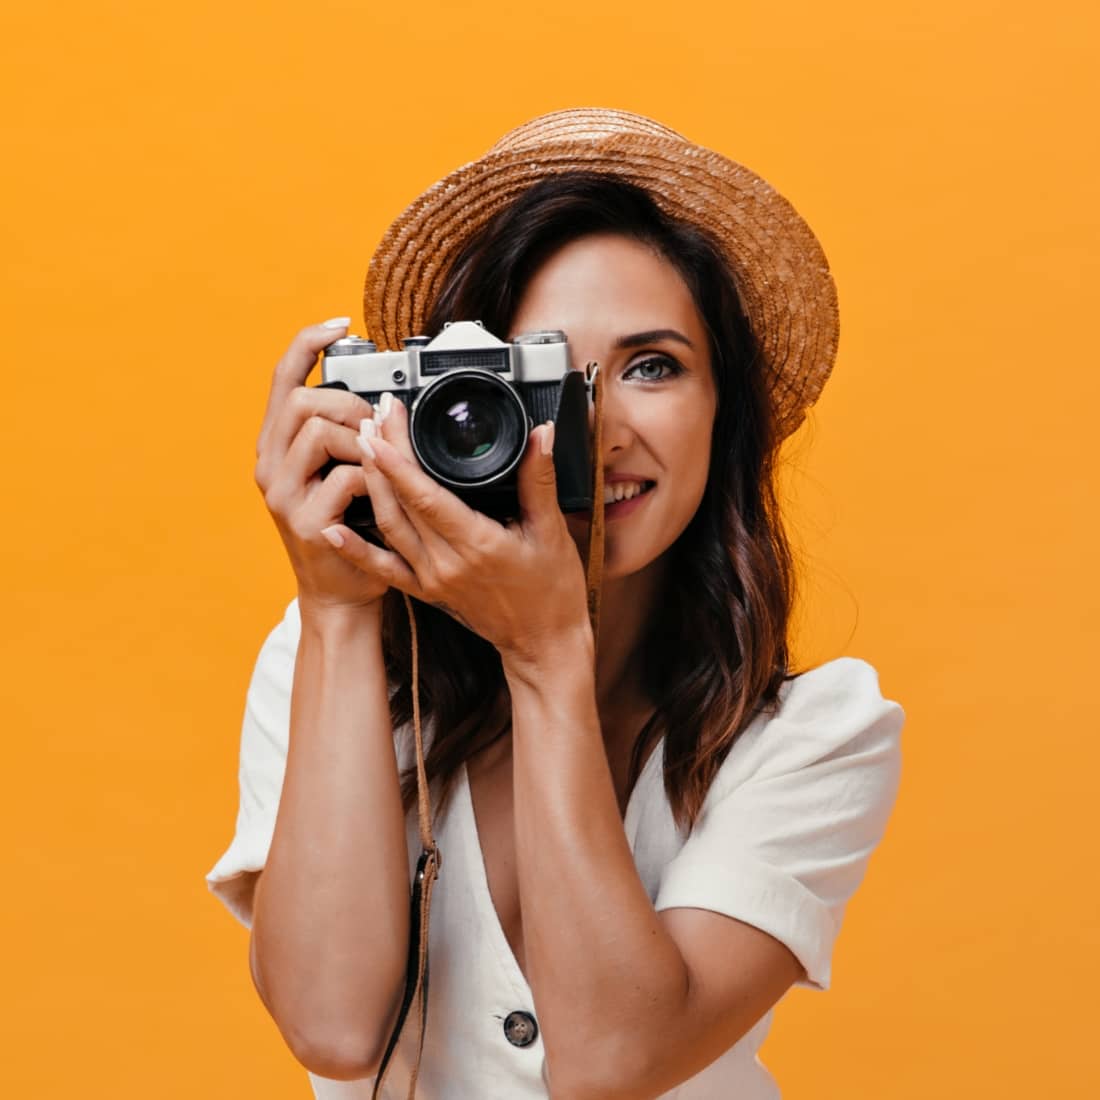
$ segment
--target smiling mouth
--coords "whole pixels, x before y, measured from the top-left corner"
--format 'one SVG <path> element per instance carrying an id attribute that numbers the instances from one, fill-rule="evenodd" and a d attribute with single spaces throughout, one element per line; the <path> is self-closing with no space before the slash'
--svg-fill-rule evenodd
<path id="1" fill-rule="evenodd" d="M 622 481 L 604 485 L 604 502 L 605 506 L 611 505 L 632 499 L 651 490 L 656 483 L 650 480 L 633 482 L 629 481 Z"/>

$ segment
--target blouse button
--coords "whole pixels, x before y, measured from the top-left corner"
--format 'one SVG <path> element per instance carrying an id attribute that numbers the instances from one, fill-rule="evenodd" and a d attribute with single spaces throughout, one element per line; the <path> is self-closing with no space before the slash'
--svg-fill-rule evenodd
<path id="1" fill-rule="evenodd" d="M 510 1043 L 517 1047 L 527 1047 L 536 1040 L 538 1033 L 538 1028 L 535 1018 L 530 1014 L 524 1011 L 513 1011 L 506 1018 L 503 1025 L 505 1036 Z"/>

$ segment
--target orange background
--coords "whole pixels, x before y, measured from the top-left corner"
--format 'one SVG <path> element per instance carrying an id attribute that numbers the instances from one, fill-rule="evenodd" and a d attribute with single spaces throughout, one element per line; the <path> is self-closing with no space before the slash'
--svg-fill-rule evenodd
<path id="1" fill-rule="evenodd" d="M 3 400 L 3 798 L 4 1095 L 26 1097 L 308 1097 L 307 1084 L 249 985 L 245 934 L 208 894 L 201 877 L 230 839 L 236 807 L 237 740 L 245 687 L 258 646 L 292 594 L 292 578 L 251 478 L 254 441 L 272 365 L 297 327 L 341 313 L 356 316 L 368 256 L 389 220 L 423 188 L 531 115 L 570 105 L 612 105 L 647 113 L 755 168 L 790 198 L 822 238 L 840 286 L 840 362 L 810 422 L 792 441 L 788 496 L 807 576 L 797 653 L 813 664 L 845 652 L 869 659 L 907 712 L 902 792 L 887 836 L 846 916 L 827 997 L 797 989 L 783 1002 L 762 1055 L 790 1099 L 1100 1096 L 1094 1049 L 1100 942 L 1096 847 L 1098 547 L 1096 508 L 1097 18 L 1093 4 L 931 0 L 821 4 L 486 3 L 192 2 L 165 8 L 104 0 L 7 7 L 0 26 L 5 142 L 2 296 L 7 369 Z"/>

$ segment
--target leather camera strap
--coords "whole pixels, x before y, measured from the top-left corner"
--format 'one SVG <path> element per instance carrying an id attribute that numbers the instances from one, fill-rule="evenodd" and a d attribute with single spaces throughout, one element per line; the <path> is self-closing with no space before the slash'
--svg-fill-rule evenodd
<path id="1" fill-rule="evenodd" d="M 604 559 L 604 538 L 605 530 L 604 507 L 604 474 L 602 462 L 603 406 L 603 386 L 599 365 L 593 362 L 587 365 L 586 374 L 593 391 L 594 416 L 590 461 L 592 492 L 592 501 L 586 573 L 588 611 L 594 640 L 594 648 L 598 648 L 600 617 L 600 600 Z"/>
<path id="2" fill-rule="evenodd" d="M 399 1012 L 377 1072 L 371 1100 L 380 1100 L 383 1083 L 408 1015 L 415 1002 L 417 1021 L 417 1047 L 406 1100 L 414 1100 L 424 1042 L 427 1017 L 429 922 L 432 891 L 442 865 L 441 854 L 432 833 L 429 792 L 424 759 L 419 696 L 419 657 L 416 621 L 411 601 L 406 593 L 404 600 L 410 628 L 413 717 L 417 772 L 419 833 L 422 847 L 411 891 L 409 947 L 405 987 Z M 604 481 L 602 459 L 603 393 L 598 364 L 590 363 L 586 368 L 586 377 L 592 386 L 594 406 L 594 428 L 591 440 L 591 475 L 592 503 L 586 569 L 587 604 L 594 640 L 598 643 L 604 543 Z"/>
<path id="3" fill-rule="evenodd" d="M 413 724 L 416 750 L 419 830 L 422 849 L 415 872 L 411 895 L 409 946 L 405 988 L 399 1013 L 380 1063 L 371 1099 L 378 1100 L 393 1055 L 410 1010 L 416 1001 L 418 1026 L 417 1050 L 407 1095 L 410 1100 L 414 1097 L 424 1040 L 427 1012 L 429 921 L 432 890 L 441 867 L 441 855 L 432 834 L 429 795 L 424 758 L 420 712 L 419 681 L 419 657 L 416 620 L 410 597 L 404 593 L 404 601 L 409 622 L 412 663 L 412 682 Z"/>

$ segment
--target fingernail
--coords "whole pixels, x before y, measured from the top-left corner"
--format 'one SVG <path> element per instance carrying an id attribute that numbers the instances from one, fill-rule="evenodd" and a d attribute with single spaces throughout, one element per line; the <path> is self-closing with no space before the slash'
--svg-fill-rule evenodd
<path id="1" fill-rule="evenodd" d="M 378 420 L 379 424 L 383 423 L 392 408 L 394 399 L 392 393 L 388 392 L 384 392 L 380 398 L 378 408 Z"/>
<path id="2" fill-rule="evenodd" d="M 373 419 L 365 418 L 360 423 L 360 433 L 357 439 L 359 445 L 369 459 L 373 459 L 376 457 L 370 441 L 376 436 L 377 431 L 377 427 Z"/>
<path id="3" fill-rule="evenodd" d="M 323 322 L 321 327 L 328 329 L 334 329 L 345 328 L 350 325 L 350 317 L 335 317 Z"/>
<path id="4" fill-rule="evenodd" d="M 545 429 L 540 440 L 540 449 L 543 456 L 548 456 L 552 454 L 554 440 L 555 428 L 554 422 L 548 420 L 545 425 Z"/>
<path id="5" fill-rule="evenodd" d="M 339 548 L 343 546 L 345 541 L 341 532 L 335 527 L 329 527 L 321 530 L 322 535 L 334 548 Z"/>

